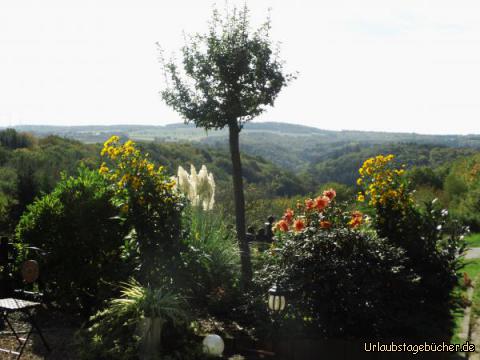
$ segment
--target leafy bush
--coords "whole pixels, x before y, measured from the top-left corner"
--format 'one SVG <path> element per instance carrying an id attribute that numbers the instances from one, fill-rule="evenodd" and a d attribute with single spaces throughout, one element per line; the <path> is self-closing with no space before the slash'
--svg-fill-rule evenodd
<path id="1" fill-rule="evenodd" d="M 214 211 L 204 211 L 200 208 L 194 206 L 185 215 L 185 226 L 188 230 L 184 241 L 187 247 L 182 256 L 187 270 L 184 285 L 188 295 L 199 310 L 204 309 L 211 315 L 224 316 L 231 314 L 232 304 L 239 296 L 239 287 L 240 261 L 238 247 L 235 241 L 235 235 L 232 229 L 227 226 L 219 213 Z"/>
<path id="2" fill-rule="evenodd" d="M 126 265 L 122 259 L 122 245 L 126 230 L 116 217 L 119 210 L 111 203 L 114 193 L 105 181 L 97 172 L 81 168 L 77 177 L 63 177 L 52 193 L 44 196 L 33 203 L 23 215 L 16 229 L 16 238 L 20 245 L 36 246 L 47 251 L 46 265 L 42 270 L 42 278 L 48 286 L 46 291 L 50 298 L 63 307 L 81 311 L 86 314 L 102 300 L 111 296 L 108 283 L 125 279 Z"/>
<path id="3" fill-rule="evenodd" d="M 123 360 L 148 359 L 199 359 L 201 352 L 200 344 L 194 342 L 192 331 L 189 327 L 188 315 L 186 311 L 187 305 L 182 297 L 168 290 L 164 286 L 159 288 L 142 287 L 137 281 L 132 281 L 122 286 L 121 297 L 110 301 L 109 306 L 92 317 L 88 327 L 79 332 L 79 352 L 82 359 L 102 360 L 113 359 Z"/>
<path id="4" fill-rule="evenodd" d="M 464 230 L 448 217 L 448 212 L 430 203 L 422 211 L 415 205 L 404 170 L 393 165 L 393 156 L 380 156 L 366 160 L 359 171 L 360 177 L 356 183 L 364 188 L 357 197 L 360 202 L 366 202 L 373 217 L 369 218 L 357 211 L 349 211 L 335 204 L 335 191 L 329 190 L 315 199 L 307 199 L 294 210 L 288 208 L 281 220 L 275 224 L 276 246 L 266 258 L 268 263 L 259 274 L 257 281 L 264 294 L 274 282 L 287 289 L 290 304 L 283 319 L 290 334 L 295 331 L 311 336 L 382 339 L 399 339 L 423 341 L 449 340 L 452 327 L 452 314 L 458 302 L 453 290 L 458 283 L 458 272 L 464 245 L 461 239 Z"/>
<path id="5" fill-rule="evenodd" d="M 257 280 L 265 295 L 270 285 L 275 283 L 288 290 L 287 296 L 289 305 L 283 320 L 289 332 L 310 336 L 339 337 L 345 338 L 362 336 L 377 337 L 392 335 L 402 326 L 399 311 L 404 299 L 400 295 L 414 286 L 415 275 L 406 265 L 407 260 L 402 249 L 389 244 L 387 240 L 378 238 L 374 233 L 364 230 L 360 231 L 364 225 L 364 216 L 357 211 L 347 211 L 341 206 L 337 206 L 334 201 L 335 191 L 327 190 L 324 195 L 313 199 L 306 199 L 304 205 L 300 203 L 296 211 L 288 209 L 283 218 L 275 225 L 277 239 L 276 248 L 270 251 L 267 264 L 259 273 Z"/>
<path id="6" fill-rule="evenodd" d="M 392 155 L 384 157 L 380 155 L 365 161 L 360 171 L 359 183 L 365 186 L 364 192 L 369 203 L 375 209 L 374 227 L 379 236 L 387 239 L 392 245 L 404 249 L 408 259 L 407 265 L 418 275 L 418 285 L 408 295 L 416 301 L 406 301 L 405 305 L 409 310 L 410 314 L 409 334 L 420 339 L 448 339 L 452 326 L 452 311 L 455 307 L 455 299 L 453 291 L 458 282 L 457 272 L 461 267 L 460 259 L 464 246 L 462 239 L 465 230 L 457 222 L 449 220 L 448 211 L 435 207 L 435 202 L 426 204 L 424 211 L 414 203 L 412 194 L 406 190 L 411 186 L 403 171 L 395 168 Z M 363 201 L 363 193 L 359 196 Z"/>
<path id="7" fill-rule="evenodd" d="M 183 199 L 174 189 L 175 181 L 168 177 L 163 166 L 156 167 L 148 158 L 148 154 L 142 154 L 131 140 L 120 145 L 118 136 L 114 136 L 105 143 L 101 154 L 110 160 L 111 168 L 107 167 L 107 163 L 102 164 L 99 171 L 109 184 L 115 193 L 115 200 L 122 210 L 122 216 L 126 218 L 127 225 L 135 230 L 135 239 L 139 255 L 140 275 L 143 284 L 156 284 L 159 273 L 174 277 L 178 269 L 179 257 L 182 248 L 181 237 L 181 216 L 183 208 Z"/>
<path id="8" fill-rule="evenodd" d="M 414 287 L 415 274 L 406 266 L 406 258 L 402 249 L 393 246 L 384 239 L 379 239 L 373 234 L 364 233 L 344 227 L 325 230 L 318 227 L 310 227 L 304 231 L 287 237 L 279 247 L 273 259 L 274 263 L 264 269 L 261 282 L 265 295 L 269 285 L 276 283 L 288 290 L 287 299 L 289 305 L 284 320 L 289 332 L 295 329 L 305 336 L 319 336 L 331 338 L 359 338 L 367 336 L 371 339 L 406 334 L 402 332 L 404 317 L 408 314 L 402 305 L 405 299 L 402 294 Z"/>
<path id="9" fill-rule="evenodd" d="M 473 156 L 462 159 L 452 165 L 445 180 L 444 187 L 445 192 L 450 201 L 449 207 L 453 216 L 457 218 L 465 224 L 471 227 L 472 231 L 480 231 L 480 155 L 478 154 Z"/>

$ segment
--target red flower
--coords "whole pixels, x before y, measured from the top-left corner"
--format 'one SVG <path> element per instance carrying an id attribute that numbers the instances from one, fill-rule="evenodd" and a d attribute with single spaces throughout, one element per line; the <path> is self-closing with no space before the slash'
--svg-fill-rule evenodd
<path id="1" fill-rule="evenodd" d="M 327 205 L 328 207 L 329 201 L 330 203 L 330 198 L 326 196 L 320 196 L 315 199 L 315 208 L 320 212 L 324 210 Z"/>
<path id="2" fill-rule="evenodd" d="M 314 208 L 315 204 L 313 200 L 311 199 L 306 199 L 305 202 L 305 206 L 307 211 L 312 210 Z"/>
<path id="3" fill-rule="evenodd" d="M 286 220 L 280 220 L 275 226 L 275 228 L 283 232 L 287 232 L 289 230 L 289 226 Z"/>
<path id="4" fill-rule="evenodd" d="M 353 228 L 355 228 L 362 224 L 363 220 L 363 215 L 362 213 L 358 211 L 354 211 L 353 213 L 352 211 L 352 218 L 348 224 Z"/>
<path id="5" fill-rule="evenodd" d="M 284 220 L 288 223 L 286 224 L 291 224 L 293 220 L 294 215 L 294 211 L 289 208 L 288 208 L 285 213 L 283 217 L 283 221 Z"/>
<path id="6" fill-rule="evenodd" d="M 299 232 L 303 230 L 305 228 L 305 224 L 303 220 L 300 219 L 296 219 L 294 223 L 294 227 L 295 231 Z"/>
<path id="7" fill-rule="evenodd" d="M 332 224 L 330 221 L 326 220 L 322 220 L 321 222 L 320 220 L 320 227 L 323 229 L 327 229 L 331 228 Z"/>
<path id="8" fill-rule="evenodd" d="M 333 200 L 336 196 L 336 191 L 332 188 L 329 189 L 324 191 L 323 194 L 325 196 L 329 198 L 329 200 Z"/>

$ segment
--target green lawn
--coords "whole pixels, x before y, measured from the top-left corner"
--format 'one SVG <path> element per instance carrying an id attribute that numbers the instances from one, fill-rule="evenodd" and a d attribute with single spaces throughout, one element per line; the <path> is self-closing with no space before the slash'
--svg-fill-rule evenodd
<path id="1" fill-rule="evenodd" d="M 472 234 L 467 237 L 466 238 L 465 240 L 469 247 L 480 247 L 480 233 L 475 233 L 477 234 Z"/>
<path id="2" fill-rule="evenodd" d="M 461 270 L 462 274 L 465 271 L 469 276 L 476 284 L 472 301 L 473 303 L 473 313 L 479 316 L 480 302 L 480 259 L 473 259 L 471 260 L 466 260 L 465 262 L 466 266 Z M 461 326 L 463 319 L 463 309 L 459 309 L 455 314 L 455 327 L 454 334 L 451 341 L 453 343 L 461 343 L 461 340 L 459 339 L 458 335 L 461 330 Z M 463 286 L 460 286 L 458 290 L 462 295 L 466 297 L 466 291 L 467 289 Z M 463 285 L 463 279 L 461 279 L 461 284 Z"/>

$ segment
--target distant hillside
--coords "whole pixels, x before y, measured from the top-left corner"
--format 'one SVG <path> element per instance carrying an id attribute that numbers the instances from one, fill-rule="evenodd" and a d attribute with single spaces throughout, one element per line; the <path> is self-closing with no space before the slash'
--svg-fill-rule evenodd
<path id="1" fill-rule="evenodd" d="M 361 160 L 376 153 L 394 152 L 400 155 L 404 153 L 400 158 L 408 158 L 410 164 L 432 165 L 433 158 L 424 152 L 444 153 L 444 160 L 453 160 L 460 156 L 471 154 L 480 148 L 480 135 L 423 135 L 412 133 L 364 132 L 358 131 L 330 131 L 295 124 L 268 122 L 252 122 L 246 124 L 241 134 L 241 147 L 243 152 L 252 156 L 261 157 L 285 169 L 304 174 L 303 178 L 309 177 L 311 183 L 321 183 L 327 181 L 337 181 L 352 185 L 354 174 L 351 170 L 361 162 Z M 140 126 L 136 125 L 64 127 L 48 126 L 25 126 L 17 127 L 18 130 L 30 132 L 39 136 L 51 134 L 74 139 L 88 143 L 102 142 L 114 134 L 137 140 L 160 143 L 181 142 L 191 142 L 199 145 L 203 144 L 227 150 L 228 134 L 226 130 L 204 132 L 202 128 L 196 128 L 192 125 L 178 124 L 171 124 L 164 126 Z M 426 157 L 430 161 L 423 161 Z"/>
<path id="2" fill-rule="evenodd" d="M 388 143 L 386 144 L 350 144 L 329 152 L 314 152 L 309 158 L 309 163 L 304 169 L 305 174 L 313 181 L 320 184 L 325 182 L 334 181 L 350 185 L 354 185 L 358 177 L 358 170 L 366 159 L 381 154 L 395 154 L 398 164 L 406 164 L 408 169 L 415 167 L 428 167 L 435 168 L 449 164 L 458 159 L 478 153 L 478 149 L 467 147 L 450 147 L 439 145 L 407 143 Z"/>
<path id="3" fill-rule="evenodd" d="M 86 144 L 75 140 L 54 136 L 37 137 L 27 133 L 22 133 L 12 129 L 0 131 L 0 232 L 11 230 L 26 206 L 43 193 L 49 193 L 61 177 L 62 172 L 68 175 L 76 174 L 81 163 L 90 168 L 97 168 L 103 160 L 100 156 L 101 144 Z M 201 143 L 172 143 L 138 142 L 139 146 L 149 153 L 153 161 L 166 167 L 170 174 L 175 174 L 180 165 L 190 171 L 190 164 L 194 165 L 198 170 L 202 164 L 206 164 L 209 170 L 214 174 L 217 186 L 216 201 L 227 206 L 232 203 L 230 154 L 225 149 L 211 148 Z M 292 196 L 309 192 L 313 188 L 303 178 L 286 169 L 282 168 L 263 158 L 242 154 L 247 200 L 255 194 L 261 194 L 263 199 L 270 199 L 280 196 Z"/>

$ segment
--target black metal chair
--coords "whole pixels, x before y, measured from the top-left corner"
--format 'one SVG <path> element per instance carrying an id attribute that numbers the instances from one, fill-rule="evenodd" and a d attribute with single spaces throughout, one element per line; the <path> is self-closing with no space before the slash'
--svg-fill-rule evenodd
<path id="1" fill-rule="evenodd" d="M 28 341 L 33 333 L 38 334 L 47 351 L 51 350 L 34 318 L 34 311 L 43 305 L 42 299 L 43 293 L 31 291 L 22 290 L 14 290 L 10 297 L 0 299 L 0 309 L 1 315 L 5 323 L 11 331 L 11 335 L 14 335 L 19 345 L 13 350 L 5 349 L 0 348 L 0 352 L 9 354 L 15 356 L 15 359 L 20 359 L 24 351 Z M 27 260 L 22 265 L 21 270 L 22 284 L 31 286 L 38 281 L 40 271 L 38 262 L 34 260 Z M 19 331 L 15 329 L 9 317 L 11 314 L 22 314 L 29 327 L 28 331 L 26 331 L 26 337 L 20 337 Z M 43 253 L 39 248 L 29 248 L 29 250 L 43 255 Z"/>

